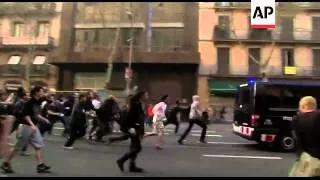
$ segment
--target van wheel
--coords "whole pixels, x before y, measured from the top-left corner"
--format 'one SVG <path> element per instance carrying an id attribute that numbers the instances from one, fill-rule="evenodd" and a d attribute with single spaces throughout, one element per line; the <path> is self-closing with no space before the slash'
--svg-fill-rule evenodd
<path id="1" fill-rule="evenodd" d="M 280 136 L 279 141 L 280 148 L 285 151 L 291 151 L 295 150 L 296 146 L 296 143 L 292 136 Z"/>

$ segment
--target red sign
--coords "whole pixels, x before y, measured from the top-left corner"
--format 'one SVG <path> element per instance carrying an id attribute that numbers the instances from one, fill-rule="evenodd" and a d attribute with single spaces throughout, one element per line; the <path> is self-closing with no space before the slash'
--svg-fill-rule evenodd
<path id="1" fill-rule="evenodd" d="M 128 79 L 132 79 L 133 75 L 132 69 L 130 68 L 126 68 L 125 71 L 125 78 Z"/>

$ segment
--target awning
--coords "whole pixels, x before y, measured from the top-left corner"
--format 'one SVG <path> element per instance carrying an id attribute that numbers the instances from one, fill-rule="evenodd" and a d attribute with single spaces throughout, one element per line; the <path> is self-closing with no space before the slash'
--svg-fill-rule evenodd
<path id="1" fill-rule="evenodd" d="M 217 80 L 209 80 L 209 87 L 210 93 L 216 94 L 220 93 L 227 94 L 232 94 L 236 92 L 239 85 L 245 83 L 241 81 L 235 81 Z"/>

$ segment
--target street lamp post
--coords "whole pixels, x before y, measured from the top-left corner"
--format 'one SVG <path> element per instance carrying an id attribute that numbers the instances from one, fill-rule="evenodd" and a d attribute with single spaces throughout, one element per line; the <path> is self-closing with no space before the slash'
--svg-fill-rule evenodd
<path id="1" fill-rule="evenodd" d="M 32 54 L 32 50 L 33 48 L 31 43 L 30 46 L 28 49 L 29 53 L 28 51 L 29 56 L 28 60 L 26 64 L 26 80 L 27 86 L 26 86 L 28 91 L 30 91 L 30 72 L 31 66 L 30 62 L 31 64 Z"/>
<path id="2" fill-rule="evenodd" d="M 130 93 L 132 78 L 132 70 L 133 52 L 134 34 L 134 18 L 133 5 L 131 1 L 130 6 L 130 11 L 127 11 L 127 14 L 130 20 L 131 25 L 130 28 L 130 37 L 129 42 L 130 40 L 129 51 L 129 55 L 128 68 L 125 73 L 126 73 L 126 92 L 128 96 Z"/>

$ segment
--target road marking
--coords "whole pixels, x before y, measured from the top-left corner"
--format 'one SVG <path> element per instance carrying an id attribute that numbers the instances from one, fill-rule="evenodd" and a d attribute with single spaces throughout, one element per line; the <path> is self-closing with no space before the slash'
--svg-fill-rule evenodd
<path id="1" fill-rule="evenodd" d="M 59 130 L 64 130 L 66 128 L 60 127 L 54 127 L 54 129 Z"/>
<path id="2" fill-rule="evenodd" d="M 280 160 L 284 158 L 278 157 L 271 157 L 255 156 L 243 156 L 227 155 L 203 155 L 201 156 L 207 157 L 211 157 L 226 158 L 238 158 L 253 159 L 263 159 L 276 160 Z"/>
<path id="3" fill-rule="evenodd" d="M 190 132 L 195 133 L 201 133 L 202 130 L 193 130 Z M 175 130 L 171 129 L 165 129 L 165 131 L 172 132 L 176 131 Z M 206 132 L 208 133 L 216 133 L 216 131 L 209 130 L 209 131 Z"/>
<path id="4" fill-rule="evenodd" d="M 206 137 L 222 137 L 222 135 L 208 135 L 207 133 Z M 200 134 L 191 134 L 192 136 L 199 137 L 202 135 Z"/>
<path id="5" fill-rule="evenodd" d="M 233 142 L 206 142 L 209 144 L 215 144 L 230 145 L 250 145 L 253 143 L 247 143 Z"/>

